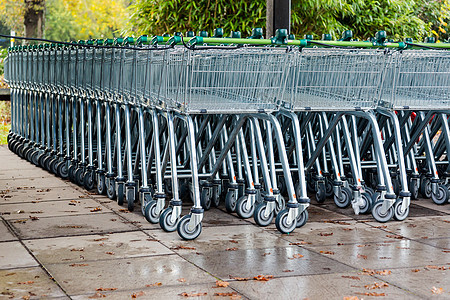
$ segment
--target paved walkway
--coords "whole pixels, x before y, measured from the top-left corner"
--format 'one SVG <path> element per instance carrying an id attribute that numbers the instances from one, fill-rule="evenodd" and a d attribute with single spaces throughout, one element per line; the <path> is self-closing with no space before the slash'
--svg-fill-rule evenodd
<path id="1" fill-rule="evenodd" d="M 21 159 L 2 145 L 0 152 L 0 298 L 58 298 L 87 299 L 107 297 L 107 299 L 176 299 L 191 296 L 200 298 L 235 299 L 341 299 L 352 296 L 367 299 L 450 299 L 450 206 L 437 206 L 426 200 L 415 201 L 411 208 L 411 217 L 403 222 L 375 223 L 370 216 L 353 217 L 350 209 L 339 210 L 327 199 L 327 204 L 310 207 L 310 219 L 306 225 L 289 235 L 278 234 L 274 225 L 262 229 L 249 220 L 242 220 L 219 209 L 213 209 L 205 213 L 203 232 L 197 240 L 189 242 L 180 240 L 177 233 L 165 233 L 156 225 L 149 224 L 139 212 L 130 213 L 105 197 L 91 194 L 71 183 L 60 179 Z M 216 287 L 216 280 L 225 280 L 224 287 Z M 254 280 L 259 275 L 263 275 L 266 280 Z"/>

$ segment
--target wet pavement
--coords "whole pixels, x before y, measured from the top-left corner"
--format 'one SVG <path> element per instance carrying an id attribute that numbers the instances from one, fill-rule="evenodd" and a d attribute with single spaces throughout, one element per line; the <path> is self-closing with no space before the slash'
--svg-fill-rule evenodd
<path id="1" fill-rule="evenodd" d="M 450 299 L 450 205 L 438 206 L 425 199 L 413 201 L 410 217 L 402 222 L 377 223 L 370 215 L 354 217 L 350 209 L 337 209 L 330 199 L 321 205 L 314 205 L 309 208 L 310 219 L 305 226 L 288 235 L 280 234 L 273 224 L 265 228 L 257 227 L 252 220 L 241 220 L 235 215 L 227 214 L 223 208 L 206 211 L 201 237 L 194 241 L 182 241 L 176 233 L 164 233 L 159 226 L 148 223 L 137 208 L 132 214 L 105 197 L 92 194 L 69 182 L 56 177 L 11 153 L 5 146 L 0 146 L 0 299 L 32 299 L 36 298 L 63 299 L 91 299 L 95 298 L 120 299 L 138 298 L 143 299 L 265 299 L 344 299 L 351 296 L 360 299 Z"/>

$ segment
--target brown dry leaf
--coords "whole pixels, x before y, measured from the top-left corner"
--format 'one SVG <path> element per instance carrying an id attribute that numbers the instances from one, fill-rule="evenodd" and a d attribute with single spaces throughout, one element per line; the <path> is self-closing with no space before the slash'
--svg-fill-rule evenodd
<path id="1" fill-rule="evenodd" d="M 405 237 L 398 235 L 386 235 L 386 237 L 396 239 L 402 239 Z"/>
<path id="2" fill-rule="evenodd" d="M 363 245 L 357 245 L 357 247 L 369 247 L 370 245 L 365 244 Z"/>
<path id="3" fill-rule="evenodd" d="M 233 279 L 239 281 L 247 281 L 251 279 L 248 277 L 243 278 L 241 277 L 234 277 L 230 275 L 229 274 L 230 279 Z"/>
<path id="4" fill-rule="evenodd" d="M 387 225 L 381 225 L 379 226 L 375 226 L 375 228 L 378 228 L 383 229 L 387 228 Z"/>
<path id="5" fill-rule="evenodd" d="M 234 240 L 230 240 L 231 243 L 236 243 L 237 245 L 238 241 Z"/>
<path id="6" fill-rule="evenodd" d="M 107 288 L 99 287 L 101 288 L 97 288 L 96 291 L 113 291 L 118 289 L 116 288 Z"/>
<path id="7" fill-rule="evenodd" d="M 287 270 L 283 270 L 282 272 L 292 272 L 295 270 L 285 269 Z"/>
<path id="8" fill-rule="evenodd" d="M 332 236 L 333 235 L 332 231 L 331 233 L 319 233 L 320 236 Z"/>
<path id="9" fill-rule="evenodd" d="M 70 203 L 80 203 L 80 201 L 76 200 L 70 200 Z"/>
<path id="10" fill-rule="evenodd" d="M 388 270 L 384 270 L 382 271 L 376 271 L 376 274 L 381 275 L 390 275 L 392 272 Z"/>
<path id="11" fill-rule="evenodd" d="M 186 279 L 184 278 L 183 278 L 176 279 L 180 282 L 186 282 Z"/>
<path id="12" fill-rule="evenodd" d="M 232 297 L 234 297 L 238 296 L 237 292 L 217 292 L 219 293 L 214 293 L 214 296 Z"/>
<path id="13" fill-rule="evenodd" d="M 379 259 L 393 259 L 390 257 L 379 257 Z"/>
<path id="14" fill-rule="evenodd" d="M 27 223 L 25 222 L 29 220 L 27 219 L 19 219 L 21 220 L 16 220 L 11 223 Z"/>
<path id="15" fill-rule="evenodd" d="M 411 271 L 411 272 L 415 272 L 415 273 L 420 271 L 420 269 L 414 269 L 412 270 Z"/>
<path id="16" fill-rule="evenodd" d="M 33 281 L 28 281 L 24 282 L 19 282 L 16 284 L 23 285 L 28 284 L 32 284 L 35 282 Z"/>
<path id="17" fill-rule="evenodd" d="M 184 292 L 180 294 L 181 296 L 186 297 L 195 297 L 206 296 L 207 294 L 206 292 L 202 293 L 188 293 Z"/>
<path id="18" fill-rule="evenodd" d="M 29 300 L 30 299 L 30 295 L 25 295 L 24 297 L 23 295 L 21 299 L 25 300 Z"/>
<path id="19" fill-rule="evenodd" d="M 356 276 L 353 276 L 344 275 L 340 276 L 343 278 L 347 278 L 356 280 L 360 280 L 360 277 Z"/>
<path id="20" fill-rule="evenodd" d="M 357 256 L 358 258 L 367 259 L 367 255 L 358 254 Z"/>
<path id="21" fill-rule="evenodd" d="M 179 245 L 170 249 L 175 250 L 183 249 L 187 250 L 196 250 L 196 248 L 194 247 L 189 247 L 181 245 Z"/>
<path id="22" fill-rule="evenodd" d="M 92 212 L 97 212 L 102 210 L 102 208 L 100 207 L 96 207 L 93 209 L 89 211 Z"/>
<path id="23" fill-rule="evenodd" d="M 216 283 L 216 287 L 228 287 L 230 283 L 225 281 L 219 280 L 217 280 Z"/>
<path id="24" fill-rule="evenodd" d="M 74 248 L 69 251 L 84 251 L 84 248 Z"/>
<path id="25" fill-rule="evenodd" d="M 269 252 L 267 253 L 263 253 L 262 256 L 266 256 L 272 254 Z"/>
<path id="26" fill-rule="evenodd" d="M 106 237 L 102 238 L 99 238 L 93 240 L 95 241 L 101 241 L 109 239 Z"/>
<path id="27" fill-rule="evenodd" d="M 119 209 L 119 212 L 129 213 L 130 212 L 126 209 Z"/>
<path id="28" fill-rule="evenodd" d="M 420 238 L 422 239 L 428 239 L 428 237 L 426 236 L 422 237 Z"/>
<path id="29" fill-rule="evenodd" d="M 344 221 L 339 221 L 327 220 L 322 222 L 326 223 L 330 223 L 342 225 L 350 225 L 352 224 Z"/>
<path id="30" fill-rule="evenodd" d="M 227 251 L 235 251 L 239 249 L 237 247 L 234 247 L 225 249 Z"/>
<path id="31" fill-rule="evenodd" d="M 351 231 L 354 229 L 352 228 L 342 228 L 342 230 L 347 231 Z"/>
<path id="32" fill-rule="evenodd" d="M 145 295 L 146 294 L 142 291 L 139 292 L 135 293 L 134 292 L 131 296 L 131 298 L 132 298 L 134 299 Z"/>
<path id="33" fill-rule="evenodd" d="M 30 213 L 35 214 L 39 214 L 44 212 L 42 211 L 31 211 Z"/>
<path id="34" fill-rule="evenodd" d="M 348 297 L 344 297 L 343 300 L 358 300 L 360 299 L 356 296 L 346 296 Z"/>
<path id="35" fill-rule="evenodd" d="M 14 273 L 9 273 L 3 276 L 7 277 L 5 276 L 11 276 L 17 274 L 13 272 Z"/>
<path id="36" fill-rule="evenodd" d="M 88 266 L 88 264 L 77 264 L 73 263 L 75 264 L 71 264 L 68 266 L 73 267 L 77 267 Z"/>
<path id="37" fill-rule="evenodd" d="M 258 275 L 256 276 L 252 279 L 259 281 L 269 281 L 269 280 L 274 278 L 274 276 L 272 275 Z"/>
<path id="38" fill-rule="evenodd" d="M 303 255 L 299 254 L 294 254 L 292 258 L 288 258 L 291 259 L 295 259 L 305 257 Z"/>
<path id="39" fill-rule="evenodd" d="M 365 288 L 369 290 L 375 289 L 379 289 L 389 287 L 389 284 L 388 284 L 384 282 L 380 283 L 374 282 L 374 284 L 370 285 L 365 285 Z"/>
<path id="40" fill-rule="evenodd" d="M 332 251 L 320 251 L 320 253 L 325 254 L 332 255 L 336 254 Z"/>
<path id="41" fill-rule="evenodd" d="M 358 294 L 368 296 L 386 296 L 386 294 L 384 293 L 368 292 L 364 292 L 366 293 L 356 293 Z"/>
<path id="42" fill-rule="evenodd" d="M 433 294 L 442 294 L 444 292 L 443 288 L 436 288 L 434 285 L 431 290 Z"/>
<path id="43" fill-rule="evenodd" d="M 443 253 L 450 253 L 450 250 L 442 250 Z"/>
<path id="44" fill-rule="evenodd" d="M 104 252 L 109 255 L 114 255 L 116 253 L 112 252 Z"/>
<path id="45" fill-rule="evenodd" d="M 414 228 L 418 226 L 415 224 L 409 224 L 406 226 Z"/>
<path id="46" fill-rule="evenodd" d="M 430 269 L 445 270 L 446 270 L 446 267 L 444 266 L 440 266 L 428 265 L 426 266 L 425 267 L 425 268 Z"/>
<path id="47" fill-rule="evenodd" d="M 161 282 L 157 282 L 153 284 L 147 284 L 146 287 L 156 286 L 160 286 L 163 284 Z"/>
<path id="48" fill-rule="evenodd" d="M 308 244 L 312 244 L 311 242 L 301 241 L 299 242 L 293 242 L 288 244 L 291 245 L 301 245 Z"/>

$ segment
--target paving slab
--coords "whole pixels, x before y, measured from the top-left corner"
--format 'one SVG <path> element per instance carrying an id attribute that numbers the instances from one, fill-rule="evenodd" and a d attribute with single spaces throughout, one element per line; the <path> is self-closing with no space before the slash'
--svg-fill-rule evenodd
<path id="1" fill-rule="evenodd" d="M 85 198 L 89 196 L 85 193 L 81 192 L 68 186 L 63 187 L 45 188 L 39 188 L 1 189 L 0 192 L 0 205 L 15 203 L 37 202 L 42 201 L 52 201 L 73 199 L 78 200 L 76 199 Z"/>
<path id="2" fill-rule="evenodd" d="M 414 201 L 413 204 L 419 207 L 432 210 L 441 212 L 446 214 L 450 214 L 450 206 L 448 205 L 437 205 L 430 199 L 419 199 L 421 200 Z"/>
<path id="3" fill-rule="evenodd" d="M 125 291 L 102 291 L 94 292 L 84 295 L 71 295 L 71 298 L 75 300 L 88 299 L 92 299 L 92 297 L 104 297 L 101 295 L 105 295 L 107 299 L 116 299 L 120 300 L 125 299 L 129 299 L 134 296 L 140 299 L 180 299 L 184 298 L 193 299 L 233 299 L 232 295 L 237 299 L 245 300 L 246 298 L 229 287 L 223 287 L 217 288 L 215 284 L 194 284 L 190 285 L 170 285 L 168 286 L 160 285 Z M 153 284 L 158 284 L 158 282 L 154 282 Z M 216 295 L 222 293 L 221 296 Z M 222 294 L 228 294 L 227 296 Z"/>
<path id="4" fill-rule="evenodd" d="M 267 249 L 277 247 L 285 247 L 289 246 L 289 242 L 283 239 L 281 235 L 277 236 L 269 233 L 260 228 L 249 224 L 245 225 L 239 225 L 219 227 L 203 227 L 201 235 L 198 239 L 191 241 L 185 241 L 179 238 L 176 232 L 172 233 L 168 233 L 161 230 L 160 231 L 152 230 L 146 232 L 165 245 L 181 255 L 193 253 L 202 254 L 217 251 L 223 251 L 236 248 L 241 250 L 256 249 Z"/>
<path id="5" fill-rule="evenodd" d="M 443 252 L 445 253 L 449 253 L 450 251 L 450 238 L 439 238 L 437 239 L 427 239 L 415 240 L 417 241 L 424 244 L 430 245 L 434 247 L 442 249 Z"/>
<path id="6" fill-rule="evenodd" d="M 252 249 L 240 250 L 242 249 L 206 252 L 200 255 L 196 253 L 181 254 L 185 259 L 207 271 L 211 274 L 224 280 L 233 277 L 251 277 L 263 274 L 270 274 L 278 277 L 287 276 L 318 274 L 333 273 L 351 271 L 354 269 L 337 261 L 297 246 L 288 246 L 290 247 L 276 248 Z M 286 272 L 286 270 L 292 270 L 292 272 Z"/>
<path id="7" fill-rule="evenodd" d="M 94 234 L 114 232 L 134 231 L 138 229 L 128 222 L 121 219 L 116 215 L 112 213 L 92 213 L 87 215 L 80 215 L 43 218 L 33 221 L 26 218 L 21 220 L 14 220 L 8 221 L 15 230 L 21 239 L 47 238 L 49 237 L 70 236 L 88 234 Z"/>
<path id="8" fill-rule="evenodd" d="M 411 240 L 388 239 L 384 242 L 378 243 L 367 242 L 363 244 L 338 245 L 326 246 L 318 246 L 310 247 L 307 244 L 308 249 L 313 250 L 318 253 L 322 253 L 336 260 L 345 264 L 361 270 L 364 268 L 377 269 L 384 269 L 421 266 L 439 264 L 450 260 L 450 253 L 445 253 L 440 249 Z"/>
<path id="9" fill-rule="evenodd" d="M 345 297 L 355 296 L 359 299 L 421 299 L 412 293 L 391 285 L 377 289 L 368 289 L 364 286 L 373 287 L 375 282 L 381 286 L 383 281 L 370 276 L 362 276 L 354 273 L 340 272 L 342 273 L 299 276 L 277 278 L 267 281 L 257 281 L 253 280 L 245 281 L 232 281 L 230 286 L 246 297 L 253 299 L 269 298 L 272 299 L 290 299 L 294 300 L 303 299 L 332 299 L 341 300 Z M 370 297 L 364 293 L 375 293 L 385 295 L 376 297 Z"/>
<path id="10" fill-rule="evenodd" d="M 84 294 L 90 291 L 94 294 L 97 288 L 116 288 L 117 291 L 124 290 L 133 290 L 138 291 L 145 288 L 149 284 L 153 284 L 159 282 L 164 286 L 176 284 L 187 288 L 193 284 L 205 283 L 214 284 L 216 279 L 204 271 L 188 262 L 176 255 L 166 255 L 164 256 L 141 257 L 103 261 L 97 261 L 80 264 L 66 263 L 68 264 L 48 264 L 46 267 L 49 272 L 69 295 L 75 295 Z"/>
<path id="11" fill-rule="evenodd" d="M 53 176 L 43 178 L 39 177 L 40 178 L 23 178 L 11 180 L 12 179 L 0 179 L 0 189 L 8 189 L 25 188 L 23 189 L 32 188 L 45 189 L 49 188 L 58 187 L 66 187 L 68 186 L 67 182 L 58 178 Z"/>
<path id="12" fill-rule="evenodd" d="M 11 241 L 17 240 L 17 239 L 5 224 L 3 221 L 0 221 L 0 242 Z"/>
<path id="13" fill-rule="evenodd" d="M 12 180 L 28 178 L 45 178 L 53 176 L 53 175 L 46 171 L 42 169 L 35 167 L 37 168 L 28 168 L 23 170 L 23 172 L 18 172 L 17 169 L 1 169 L 0 172 L 0 180 Z"/>
<path id="14" fill-rule="evenodd" d="M 0 269 L 8 269 L 21 267 L 25 267 L 38 266 L 37 262 L 27 251 L 20 242 L 16 241 L 10 242 L 4 242 L 0 243 Z"/>
<path id="15" fill-rule="evenodd" d="M 38 259 L 40 263 L 46 265 L 51 263 L 84 262 L 100 260 L 111 260 L 115 259 L 146 256 L 174 254 L 174 252 L 142 232 L 137 231 L 135 232 L 113 233 L 111 234 L 65 237 L 31 240 L 24 241 L 25 245 L 30 249 L 34 256 Z"/>
<path id="16" fill-rule="evenodd" d="M 57 284 L 39 267 L 34 267 L 30 268 L 13 269 L 5 270 L 0 270 L 0 299 L 6 299 L 10 298 L 19 299 L 49 299 L 47 298 L 56 299 L 69 299 Z"/>

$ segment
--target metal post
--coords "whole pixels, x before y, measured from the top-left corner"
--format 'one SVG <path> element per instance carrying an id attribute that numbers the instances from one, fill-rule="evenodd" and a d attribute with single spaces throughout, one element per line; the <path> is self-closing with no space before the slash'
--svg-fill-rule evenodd
<path id="1" fill-rule="evenodd" d="M 269 38 L 275 35 L 275 31 L 278 29 L 287 29 L 290 34 L 291 20 L 291 0 L 266 0 L 266 38 Z"/>

